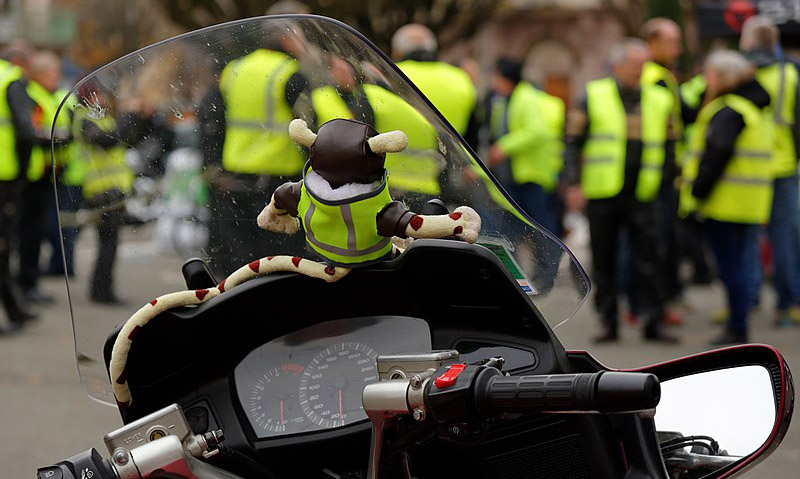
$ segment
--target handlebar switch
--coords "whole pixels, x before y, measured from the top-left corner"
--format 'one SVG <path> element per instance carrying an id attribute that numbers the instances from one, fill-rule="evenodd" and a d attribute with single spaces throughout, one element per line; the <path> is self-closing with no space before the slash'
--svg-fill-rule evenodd
<path id="1" fill-rule="evenodd" d="M 445 368 L 447 370 L 442 374 L 435 378 L 434 383 L 438 389 L 442 389 L 454 385 L 458 377 L 462 371 L 466 368 L 466 364 L 453 364 Z"/>
<path id="2" fill-rule="evenodd" d="M 109 461 L 103 458 L 96 449 L 93 448 L 73 456 L 52 466 L 48 466 L 37 469 L 37 479 L 116 479 L 117 476 Z"/>
<path id="3" fill-rule="evenodd" d="M 434 420 L 440 423 L 449 422 L 461 419 L 475 417 L 474 389 L 476 384 L 483 384 L 482 376 L 492 376 L 501 374 L 497 369 L 472 365 L 454 364 L 447 368 L 441 368 L 433 374 L 434 380 L 427 383 L 426 400 L 426 406 Z"/>

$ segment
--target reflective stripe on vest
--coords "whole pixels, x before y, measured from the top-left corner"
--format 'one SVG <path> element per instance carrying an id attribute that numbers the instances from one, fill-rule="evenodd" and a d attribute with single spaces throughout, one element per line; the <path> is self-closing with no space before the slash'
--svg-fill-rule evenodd
<path id="1" fill-rule="evenodd" d="M 790 63 L 782 62 L 759 68 L 756 73 L 756 78 L 759 83 L 769 94 L 771 102 L 766 110 L 775 123 L 774 137 L 775 143 L 773 153 L 775 160 L 775 171 L 776 177 L 789 177 L 797 174 L 797 152 L 792 129 L 796 120 L 795 115 L 796 96 L 798 81 L 798 72 L 795 66 Z"/>
<path id="2" fill-rule="evenodd" d="M 102 131 L 112 133 L 116 128 L 116 121 L 109 115 L 97 120 L 88 118 L 84 108 L 76 109 L 72 131 L 77 145 L 77 154 L 70 165 L 71 169 L 74 163 L 79 163 L 80 174 L 82 183 L 82 191 L 84 198 L 90 199 L 109 191 L 118 190 L 125 194 L 131 193 L 133 189 L 133 174 L 125 161 L 125 148 L 121 146 L 114 146 L 107 149 L 85 140 L 82 129 L 84 120 L 92 122 L 99 127 Z"/>
<path id="3" fill-rule="evenodd" d="M 318 253 L 335 264 L 349 266 L 363 264 L 380 259 L 392 251 L 391 239 L 377 234 L 377 214 L 392 200 L 385 178 L 380 185 L 371 193 L 355 198 L 342 201 L 326 201 L 319 198 L 306 186 L 306 181 L 302 183 L 300 200 L 298 206 L 298 215 L 302 221 L 308 244 Z"/>
<path id="4" fill-rule="evenodd" d="M 472 113 L 475 109 L 477 98 L 476 89 L 469 75 L 462 69 L 443 62 L 405 60 L 397 63 L 402 72 L 410 79 L 454 128 L 461 135 L 465 135 Z"/>
<path id="5" fill-rule="evenodd" d="M 22 74 L 22 70 L 15 66 L 12 66 L 3 60 L 0 61 L 6 64 L 0 78 L 0 181 L 8 181 L 17 179 L 19 175 L 19 163 L 16 152 L 15 141 L 15 133 L 11 115 L 11 111 L 7 99 L 7 90 L 10 83 L 20 78 Z"/>
<path id="6" fill-rule="evenodd" d="M 689 142 L 690 148 L 683 169 L 684 182 L 681 189 L 680 198 L 681 212 L 685 214 L 696 210 L 703 217 L 725 222 L 762 224 L 769 221 L 772 202 L 774 167 L 771 152 L 774 140 L 772 134 L 773 127 L 766 111 L 760 109 L 750 101 L 738 95 L 728 94 L 713 100 L 700 111 Z M 714 116 L 726 106 L 743 116 L 745 126 L 736 139 L 733 155 L 707 200 L 700 202 L 690 193 L 705 149 L 705 142 L 709 124 Z"/>
<path id="7" fill-rule="evenodd" d="M 285 98 L 286 81 L 299 69 L 297 60 L 283 53 L 261 49 L 226 65 L 221 76 L 220 89 L 225 103 L 226 129 L 222 158 L 223 168 L 234 173 L 280 175 L 296 175 L 301 172 L 304 160 L 302 152 L 288 136 L 288 123 L 295 117 Z"/>
<path id="8" fill-rule="evenodd" d="M 624 185 L 627 135 L 628 126 L 625 109 L 615 80 L 609 77 L 587 83 L 587 103 L 589 127 L 588 136 L 583 149 L 584 160 L 581 175 L 581 184 L 586 199 L 610 198 L 620 193 Z M 665 145 L 671 110 L 671 96 L 664 88 L 655 86 L 641 86 L 641 129 L 642 151 L 641 164 L 636 186 L 635 194 L 638 201 L 649 202 L 654 200 L 660 187 L 665 155 Z"/>

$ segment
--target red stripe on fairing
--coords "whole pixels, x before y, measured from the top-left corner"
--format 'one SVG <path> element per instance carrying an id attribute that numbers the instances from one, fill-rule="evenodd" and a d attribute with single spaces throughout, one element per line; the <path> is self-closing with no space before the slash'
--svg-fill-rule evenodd
<path id="1" fill-rule="evenodd" d="M 780 352 L 771 345 L 755 343 L 731 346 L 703 352 L 638 368 L 624 369 L 613 369 L 607 367 L 598 361 L 586 350 L 566 350 L 567 354 L 585 355 L 589 357 L 605 369 L 610 371 L 631 372 L 637 372 L 652 368 L 676 363 L 690 359 L 697 358 L 724 351 L 755 348 L 760 349 L 766 348 L 776 355 L 781 377 L 781 395 L 778 408 L 776 412 L 776 422 L 770 436 L 760 448 L 720 476 L 719 479 L 728 478 L 740 472 L 746 467 L 753 464 L 759 457 L 770 448 L 782 426 L 784 421 L 784 410 L 787 398 L 785 369 L 786 364 Z"/>

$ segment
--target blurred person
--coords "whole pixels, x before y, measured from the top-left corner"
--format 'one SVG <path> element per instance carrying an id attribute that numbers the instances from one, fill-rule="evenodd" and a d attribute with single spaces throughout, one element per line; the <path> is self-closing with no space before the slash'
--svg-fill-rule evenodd
<path id="1" fill-rule="evenodd" d="M 293 22 L 272 22 L 267 25 L 262 46 L 244 57 L 229 62 L 221 73 L 218 88 L 206 95 L 200 112 L 203 135 L 202 146 L 206 164 L 216 171 L 211 179 L 209 204 L 212 217 L 209 240 L 210 266 L 215 273 L 226 276 L 238 267 L 251 261 L 273 245 L 294 241 L 297 248 L 303 248 L 301 240 L 260 230 L 253 220 L 259 213 L 266 191 L 271 191 L 288 179 L 292 180 L 300 178 L 306 155 L 288 137 L 288 123 L 296 117 L 304 118 L 309 124 L 314 123 L 313 113 L 301 107 L 300 97 L 310 97 L 309 81 L 301 70 L 299 58 L 306 48 L 302 34 Z"/>
<path id="2" fill-rule="evenodd" d="M 531 83 L 522 79 L 522 63 L 502 57 L 497 63 L 493 77 L 492 85 L 497 97 L 492 101 L 489 115 L 491 135 L 494 141 L 488 155 L 490 166 L 495 167 L 504 162 L 509 162 L 512 181 L 510 191 L 516 202 L 537 222 L 556 235 L 560 234 L 560 223 L 556 207 L 555 188 L 563 162 L 563 135 L 565 108 L 563 101 L 538 89 Z"/>
<path id="3" fill-rule="evenodd" d="M 663 296 L 660 290 L 658 243 L 658 214 L 655 202 L 662 180 L 662 170 L 667 159 L 665 144 L 671 133 L 672 98 L 669 92 L 658 86 L 641 84 L 642 68 L 649 57 L 646 44 L 642 40 L 628 38 L 613 47 L 609 56 L 612 72 L 611 76 L 587 83 L 585 97 L 568 116 L 566 162 L 568 184 L 578 184 L 587 201 L 586 210 L 590 226 L 596 306 L 602 321 L 602 333 L 594 339 L 599 342 L 617 341 L 618 337 L 618 243 L 620 232 L 627 228 L 631 243 L 631 251 L 645 340 L 672 342 L 677 340 L 662 332 Z"/>
<path id="4" fill-rule="evenodd" d="M 770 95 L 770 106 L 766 107 L 774 129 L 774 146 L 772 152 L 775 168 L 774 191 L 770 219 L 767 230 L 773 253 L 773 284 L 777 293 L 777 309 L 775 319 L 777 324 L 793 322 L 800 323 L 800 201 L 798 193 L 798 154 L 797 147 L 800 136 L 798 89 L 800 85 L 797 68 L 794 64 L 779 58 L 778 53 L 780 49 L 779 32 L 774 23 L 766 17 L 758 15 L 750 18 L 744 23 L 740 40 L 740 50 L 756 68 L 756 80 Z"/>
<path id="5" fill-rule="evenodd" d="M 280 0 L 268 8 L 266 15 L 306 14 L 312 14 L 311 9 L 304 3 L 294 0 Z"/>
<path id="6" fill-rule="evenodd" d="M 101 116 L 91 114 L 88 108 L 76 108 L 72 128 L 77 152 L 68 168 L 76 175 L 75 181 L 80 182 L 80 188 L 75 188 L 66 193 L 72 201 L 77 200 L 73 195 L 80 191 L 84 207 L 93 212 L 97 219 L 97 253 L 90 284 L 90 300 L 97 303 L 112 305 L 123 304 L 123 300 L 115 293 L 113 272 L 119 240 L 119 231 L 125 220 L 125 199 L 133 190 L 133 173 L 124 159 L 128 135 L 124 133 L 125 125 L 119 124 L 115 117 L 116 107 L 114 100 L 100 88 L 91 88 L 87 85 L 79 97 L 107 107 L 108 111 Z"/>
<path id="7" fill-rule="evenodd" d="M 75 215 L 80 208 L 82 199 L 81 186 L 84 174 L 81 162 L 76 157 L 77 153 L 77 146 L 71 141 L 69 145 L 63 145 L 56 153 L 56 195 L 51 197 L 48 205 L 46 231 L 47 240 L 51 247 L 51 254 L 44 274 L 51 276 L 62 276 L 66 274 L 70 277 L 75 275 L 74 260 L 74 250 L 79 230 L 75 225 L 68 222 L 76 223 Z M 60 122 L 69 123 L 71 134 L 73 124 L 75 97 L 65 102 L 58 118 Z M 55 99 L 60 103 L 69 93 L 69 89 L 61 88 L 54 93 Z M 64 216 L 65 223 L 62 228 L 58 220 L 59 207 L 62 213 L 71 213 Z"/>
<path id="8" fill-rule="evenodd" d="M 11 84 L 20 80 L 25 75 L 22 66 L 27 66 L 33 50 L 26 45 L 11 45 L 2 52 L 0 63 L 0 294 L 6 314 L 7 323 L 0 325 L 0 333 L 9 332 L 22 326 L 24 322 L 35 317 L 23 304 L 11 274 L 10 257 L 15 241 L 20 206 L 20 195 L 28 163 L 20 161 L 17 141 L 16 124 L 21 125 L 25 133 L 35 136 L 27 110 L 23 109 L 14 110 L 10 107 L 18 94 L 8 90 Z"/>
<path id="9" fill-rule="evenodd" d="M 26 153 L 28 163 L 27 180 L 22 193 L 22 204 L 19 234 L 20 280 L 26 300 L 36 303 L 52 303 L 52 296 L 40 290 L 38 284 L 40 273 L 39 265 L 41 245 L 45 237 L 46 211 L 53 194 L 53 186 L 50 180 L 51 173 L 50 134 L 55 119 L 59 101 L 54 94 L 59 88 L 61 77 L 60 59 L 53 53 L 46 50 L 35 54 L 31 59 L 28 78 L 18 98 L 19 106 L 28 110 L 34 131 L 35 139 L 30 144 L 30 151 Z M 62 125 L 55 134 L 66 137 L 68 126 L 63 124 L 65 117 L 61 117 Z M 17 141 L 29 142 L 25 135 L 17 134 Z"/>
<path id="10" fill-rule="evenodd" d="M 691 261 L 692 269 L 692 277 L 691 281 L 693 284 L 708 285 L 713 281 L 713 274 L 708 259 L 708 247 L 702 232 L 702 227 L 695 214 L 687 214 L 679 209 L 682 238 L 680 242 L 683 249 L 683 254 L 688 255 Z M 694 122 L 700 109 L 706 102 L 706 81 L 702 72 L 697 74 L 680 86 L 681 97 L 684 113 L 684 140 L 688 142 Z M 725 318 L 728 312 L 724 312 Z"/>
<path id="11" fill-rule="evenodd" d="M 676 152 L 666 154 L 675 160 L 665 162 L 661 186 L 657 202 L 660 215 L 660 230 L 662 271 L 659 276 L 664 280 L 663 290 L 667 301 L 677 300 L 683 292 L 679 274 L 680 256 L 678 244 L 678 192 L 676 184 L 678 173 L 677 164 L 680 160 L 683 129 L 682 103 L 678 81 L 673 72 L 682 53 L 681 30 L 677 23 L 667 18 L 660 17 L 647 20 L 641 30 L 641 37 L 646 41 L 651 59 L 645 63 L 641 79 L 643 85 L 658 85 L 665 88 L 671 94 L 673 107 L 672 116 L 672 128 L 673 136 L 667 139 L 666 147 Z M 681 323 L 680 318 L 675 312 L 667 311 L 664 319 L 670 323 Z"/>
<path id="12" fill-rule="evenodd" d="M 684 181 L 681 193 L 682 209 L 695 212 L 704 222 L 704 230 L 716 260 L 718 273 L 725 286 L 729 313 L 727 325 L 723 334 L 711 343 L 716 345 L 748 342 L 747 316 L 752 304 L 751 284 L 749 279 L 754 259 L 758 254 L 758 226 L 769 221 L 772 202 L 774 169 L 771 153 L 774 147 L 772 125 L 763 111 L 770 103 L 769 93 L 755 80 L 753 67 L 741 53 L 727 50 L 713 52 L 707 59 L 704 67 L 710 101 L 700 111 L 689 141 L 689 154 L 683 166 Z"/>
<path id="13" fill-rule="evenodd" d="M 394 34 L 391 41 L 393 59 L 404 74 L 411 80 L 461 136 L 475 149 L 477 145 L 478 123 L 476 116 L 477 96 L 476 89 L 469 74 L 460 68 L 437 60 L 438 48 L 436 37 L 430 29 L 420 24 L 408 24 L 398 29 Z M 441 169 L 433 165 L 419 169 L 428 172 L 422 175 L 402 170 L 392 172 L 391 164 L 386 165 L 392 175 L 395 186 L 413 192 L 433 196 L 441 195 L 441 188 L 438 176 Z"/>

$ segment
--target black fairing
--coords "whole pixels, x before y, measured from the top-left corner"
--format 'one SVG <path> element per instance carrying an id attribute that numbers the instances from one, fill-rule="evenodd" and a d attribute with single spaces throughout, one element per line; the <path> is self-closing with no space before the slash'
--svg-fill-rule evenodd
<path id="1" fill-rule="evenodd" d="M 200 306 L 171 309 L 152 320 L 137 336 L 129 355 L 127 370 L 133 403 L 121 412 L 125 424 L 176 401 L 183 407 L 196 433 L 216 427 L 224 428 L 227 446 L 256 458 L 280 477 L 315 477 L 324 466 L 336 471 L 365 470 L 369 448 L 369 422 L 364 422 L 328 431 L 259 440 L 250 427 L 236 395 L 232 370 L 251 350 L 275 338 L 323 321 L 368 316 L 404 316 L 420 318 L 429 323 L 433 348 L 474 351 L 477 344 L 488 347 L 503 346 L 534 358 L 525 366 L 512 370 L 513 375 L 581 372 L 604 369 L 599 364 L 570 359 L 537 309 L 496 257 L 483 247 L 447 240 L 418 240 L 399 258 L 354 271 L 337 283 L 329 284 L 297 274 L 273 274 L 247 282 Z M 442 439 L 412 450 L 412 469 L 415 477 L 570 478 L 667 477 L 659 456 L 653 424 L 634 415 L 577 415 L 533 414 L 489 424 L 480 437 Z M 234 472 L 248 476 L 248 470 L 223 458 L 216 460 Z M 106 342 L 105 357 L 108 363 L 116 332 Z"/>

